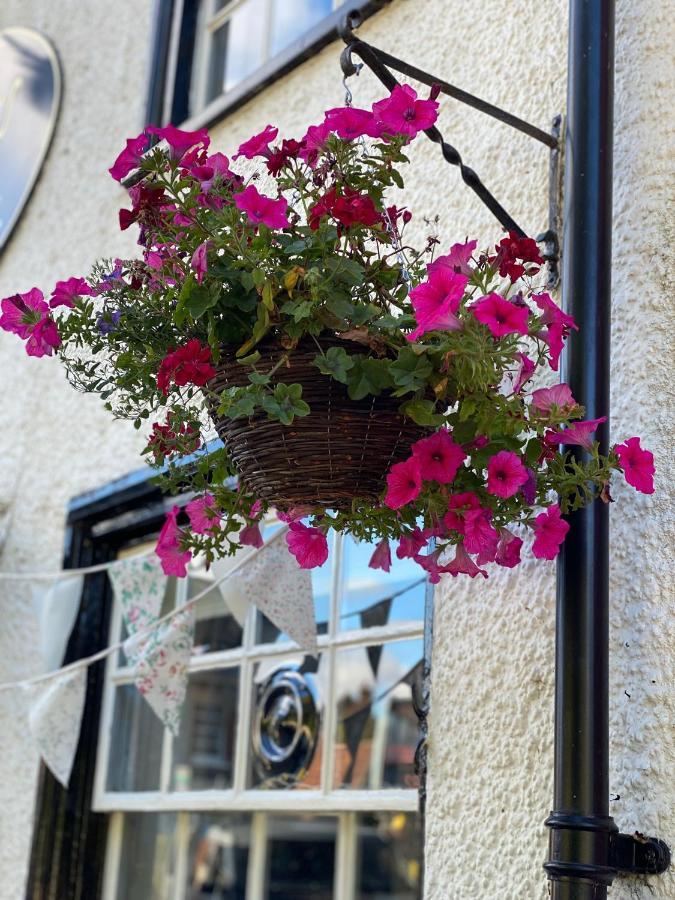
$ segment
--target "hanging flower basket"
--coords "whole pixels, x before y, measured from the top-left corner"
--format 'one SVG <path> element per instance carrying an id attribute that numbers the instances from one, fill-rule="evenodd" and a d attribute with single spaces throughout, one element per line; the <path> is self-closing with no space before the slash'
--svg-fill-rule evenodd
<path id="1" fill-rule="evenodd" d="M 391 540 L 397 541 L 397 556 L 413 558 L 435 582 L 443 573 L 487 576 L 487 565 L 515 567 L 524 552 L 553 560 L 569 528 L 564 515 L 598 498 L 609 503 L 609 477 L 617 469 L 640 491 L 653 492 L 653 458 L 636 436 L 601 455 L 593 434 L 605 418 L 588 421 L 565 383 L 531 390 L 537 373 L 556 372 L 564 342 L 577 326 L 539 286 L 540 255 L 535 241 L 512 233 L 481 254 L 475 240 L 455 244 L 439 256 L 433 235 L 416 248 L 408 235 L 411 212 L 386 203 L 387 190 L 402 186 L 407 144 L 436 121 L 438 104 L 404 85 L 369 109 L 333 108 L 300 139 L 276 143 L 277 129 L 270 126 L 241 145 L 232 160 L 209 149 L 208 133 L 151 128 L 129 141 L 109 172 L 119 181 L 134 172 L 130 209 L 120 210 L 120 227 L 140 226 L 141 259 L 103 261 L 89 276 L 58 281 L 48 303 L 39 288 L 1 300 L 0 326 L 24 339 L 29 356 L 48 356 L 57 351 L 75 388 L 99 394 L 112 414 L 148 431 L 145 454 L 172 493 L 193 491 L 185 525 L 174 507 L 156 545 L 167 574 L 183 575 L 194 551 L 210 559 L 262 541 L 259 522 L 272 506 L 289 525 L 288 546 L 303 567 L 321 566 L 328 554 L 326 535 L 330 528 L 378 543 L 370 565 L 389 570 Z M 222 448 L 208 441 L 213 423 L 222 439 Z"/>

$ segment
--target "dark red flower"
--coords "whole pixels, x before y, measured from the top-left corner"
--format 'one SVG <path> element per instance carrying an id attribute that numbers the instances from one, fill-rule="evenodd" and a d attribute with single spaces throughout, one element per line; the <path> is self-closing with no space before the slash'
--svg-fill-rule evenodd
<path id="1" fill-rule="evenodd" d="M 372 226 L 382 221 L 382 215 L 377 209 L 371 197 L 367 194 L 362 194 L 347 186 L 342 194 L 338 195 L 335 186 L 325 193 L 309 211 L 309 224 L 311 229 L 316 231 L 322 217 L 329 215 L 346 228 L 356 224 L 367 226 Z"/>
<path id="2" fill-rule="evenodd" d="M 508 277 L 514 282 L 524 274 L 533 275 L 538 271 L 540 265 L 543 261 L 536 243 L 531 237 L 520 237 L 514 232 L 509 232 L 508 237 L 501 240 L 495 248 L 497 252 L 495 256 L 489 257 L 490 264 L 498 264 L 500 277 Z M 530 262 L 538 265 L 527 267 L 522 264 Z"/>
<path id="3" fill-rule="evenodd" d="M 273 148 L 267 160 L 266 166 L 268 170 L 273 176 L 277 176 L 289 160 L 297 158 L 298 154 L 302 147 L 301 143 L 293 139 L 288 140 L 284 139 L 280 147 Z"/>
<path id="4" fill-rule="evenodd" d="M 125 230 L 138 221 L 142 228 L 159 224 L 161 216 L 160 208 L 167 201 L 163 189 L 149 188 L 141 184 L 130 187 L 129 192 L 132 202 L 132 210 L 120 209 L 119 214 L 120 229 Z"/>
<path id="5" fill-rule="evenodd" d="M 157 385 L 164 395 L 168 395 L 170 385 L 172 381 L 178 386 L 189 384 L 203 387 L 217 372 L 211 364 L 211 350 L 209 346 L 202 347 L 198 339 L 192 339 L 184 346 L 170 353 L 162 360 L 157 376 Z"/>

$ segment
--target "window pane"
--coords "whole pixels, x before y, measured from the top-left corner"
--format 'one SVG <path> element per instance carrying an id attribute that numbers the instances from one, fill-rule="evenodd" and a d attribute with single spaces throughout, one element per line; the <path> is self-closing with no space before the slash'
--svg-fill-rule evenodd
<path id="1" fill-rule="evenodd" d="M 229 668 L 190 674 L 179 735 L 173 741 L 172 790 L 228 789 L 232 786 L 238 702 L 239 668 Z"/>
<path id="2" fill-rule="evenodd" d="M 264 62 L 265 56 L 264 40 L 265 36 L 264 24 L 266 11 L 266 0 L 248 0 L 236 9 L 229 20 L 229 30 L 224 70 L 224 90 L 229 90 L 250 74 Z"/>
<path id="3" fill-rule="evenodd" d="M 414 754 L 419 738 L 418 722 L 412 702 L 412 686 L 421 677 L 422 639 L 342 650 L 337 653 L 335 682 L 337 715 L 335 758 L 335 786 L 362 789 L 376 789 L 397 787 L 416 788 L 419 782 L 414 772 Z"/>
<path id="4" fill-rule="evenodd" d="M 294 788 L 317 789 L 321 786 L 322 728 L 322 698 L 325 693 L 325 656 L 317 660 L 312 657 L 299 655 L 282 661 L 270 660 L 257 663 L 254 670 L 250 748 L 249 783 L 251 787 L 268 788 Z"/>
<path id="5" fill-rule="evenodd" d="M 264 897 L 268 900 L 332 900 L 335 863 L 335 850 L 337 830 L 337 819 L 328 817 L 302 816 L 290 817 L 271 815 L 268 819 L 267 883 Z"/>
<path id="6" fill-rule="evenodd" d="M 110 791 L 143 791 L 159 789 L 160 766 L 163 734 L 163 726 L 159 720 L 133 684 L 120 686 L 116 689 L 106 789 Z"/>
<path id="7" fill-rule="evenodd" d="M 195 655 L 238 648 L 242 641 L 242 626 L 233 613 L 234 606 L 230 606 L 227 601 L 227 581 L 220 586 L 216 586 L 195 605 L 196 619 L 193 651 Z M 188 597 L 191 598 L 203 591 L 220 576 L 213 569 L 208 572 L 202 567 L 190 572 L 188 585 Z M 240 610 L 236 609 L 238 616 Z"/>
<path id="8" fill-rule="evenodd" d="M 360 815 L 357 820 L 357 879 L 356 900 L 417 900 L 418 896 L 423 848 L 419 816 L 415 814 L 403 813 L 386 814 L 377 813 Z"/>
<path id="9" fill-rule="evenodd" d="M 332 11 L 332 0 L 273 0 L 272 23 L 271 55 L 275 54 L 303 35 Z"/>
<path id="10" fill-rule="evenodd" d="M 133 813 L 124 816 L 122 847 L 117 893 L 117 900 L 166 900 L 174 895 L 175 886 L 176 836 L 176 814 Z"/>
<path id="11" fill-rule="evenodd" d="M 224 89 L 224 84 L 230 23 L 228 21 L 213 33 L 210 42 L 210 53 L 208 61 L 208 66 L 206 92 L 206 101 L 209 102 L 222 93 Z"/>
<path id="12" fill-rule="evenodd" d="M 200 900 L 205 897 L 220 900 L 245 900 L 247 871 L 250 842 L 251 815 L 190 814 L 190 838 L 186 900 Z"/>
<path id="13" fill-rule="evenodd" d="M 343 592 L 339 625 L 340 631 L 380 626 L 402 621 L 423 621 L 426 585 L 423 570 L 411 559 L 398 560 L 392 549 L 392 565 L 389 573 L 367 566 L 375 548 L 372 544 L 357 541 L 347 536 L 343 542 L 344 564 Z"/>

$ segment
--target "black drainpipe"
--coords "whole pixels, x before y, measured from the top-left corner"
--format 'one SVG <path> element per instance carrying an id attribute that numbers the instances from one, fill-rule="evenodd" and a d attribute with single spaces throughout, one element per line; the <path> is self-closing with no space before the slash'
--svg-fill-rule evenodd
<path id="1" fill-rule="evenodd" d="M 550 828 L 549 861 L 544 865 L 552 882 L 551 900 L 607 900 L 607 887 L 619 872 L 663 872 L 669 861 L 668 847 L 656 839 L 620 834 L 609 812 L 608 658 L 609 654 L 609 508 L 603 502 L 597 502 L 569 516 L 570 529 L 558 562 L 556 652 L 554 810 L 546 823 Z M 564 204 L 563 277 L 563 305 L 580 326 L 570 339 L 566 352 L 566 378 L 576 399 L 586 408 L 586 419 L 609 414 L 614 50 L 614 0 L 570 0 Z M 609 422 L 597 430 L 602 453 L 607 453 Z"/>

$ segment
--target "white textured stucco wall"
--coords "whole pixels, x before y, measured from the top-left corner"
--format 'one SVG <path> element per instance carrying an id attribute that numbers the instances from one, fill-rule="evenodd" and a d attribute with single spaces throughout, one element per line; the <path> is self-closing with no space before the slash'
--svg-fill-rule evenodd
<path id="1" fill-rule="evenodd" d="M 637 5 L 618 0 L 613 378 L 612 429 L 617 438 L 639 433 L 658 458 L 657 493 L 649 499 L 617 486 L 612 519 L 612 791 L 622 796 L 611 808 L 622 830 L 642 829 L 675 843 L 673 582 L 667 558 L 674 539 L 671 505 L 673 324 L 666 278 L 672 228 L 666 229 L 667 133 L 674 90 L 666 70 L 672 28 L 664 5 L 652 0 Z M 426 858 L 426 900 L 528 900 L 548 896 L 540 865 L 546 853 L 543 821 L 551 803 L 554 602 L 554 565 L 526 565 L 484 584 L 449 581 L 437 590 Z M 115 227 L 116 210 L 123 195 L 105 173 L 123 139 L 141 127 L 151 3 L 50 0 L 2 0 L 0 26 L 30 23 L 53 37 L 64 59 L 66 94 L 54 145 L 31 203 L 0 264 L 0 296 L 82 272 L 96 256 L 130 248 Z M 70 392 L 56 365 L 27 359 L 14 336 L 0 334 L 0 462 L 0 500 L 16 496 L 11 532 L 0 564 L 9 568 L 29 568 L 37 546 L 45 569 L 59 563 L 65 503 L 71 495 L 137 467 L 138 438 L 126 424 L 108 422 L 97 400 Z M 364 37 L 546 128 L 553 114 L 564 109 L 566 73 L 566 1 L 396 0 L 363 27 Z M 445 98 L 439 127 L 525 229 L 535 234 L 546 226 L 548 153 L 542 146 Z M 212 130 L 215 145 L 226 152 L 270 121 L 287 136 L 295 136 L 343 98 L 335 45 L 270 88 Z M 431 144 L 422 138 L 412 147 L 405 202 L 415 214 L 418 236 L 425 233 L 424 217 L 440 216 L 439 234 L 444 242 L 475 235 L 484 246 L 498 237 L 500 229 Z M 0 900 L 18 900 L 25 872 L 36 765 L 11 719 L 14 699 L 0 698 Z M 0 594 L 0 680 L 30 671 L 22 645 L 30 633 L 26 598 Z M 611 897 L 675 897 L 675 881 L 652 878 L 653 891 L 617 882 Z M 373 77 L 364 72 L 353 85 L 355 105 L 366 105 L 381 93 Z"/>

